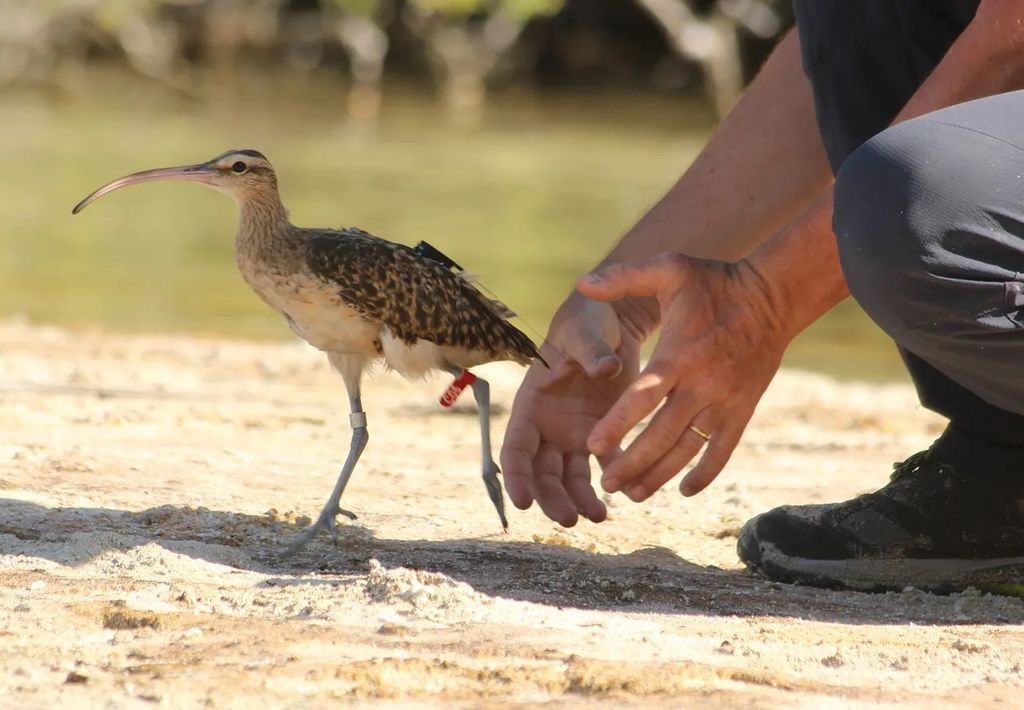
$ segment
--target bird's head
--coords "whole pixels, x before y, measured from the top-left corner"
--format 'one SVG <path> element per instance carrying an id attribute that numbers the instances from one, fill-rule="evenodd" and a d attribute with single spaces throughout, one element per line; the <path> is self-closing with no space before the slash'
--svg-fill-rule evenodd
<path id="1" fill-rule="evenodd" d="M 79 202 L 72 210 L 75 215 L 95 200 L 115 190 L 137 183 L 160 180 L 181 180 L 198 182 L 230 195 L 239 203 L 262 198 L 277 198 L 277 180 L 273 167 L 264 155 L 253 149 L 228 151 L 206 162 L 184 166 L 141 171 L 117 179 L 101 187 Z"/>

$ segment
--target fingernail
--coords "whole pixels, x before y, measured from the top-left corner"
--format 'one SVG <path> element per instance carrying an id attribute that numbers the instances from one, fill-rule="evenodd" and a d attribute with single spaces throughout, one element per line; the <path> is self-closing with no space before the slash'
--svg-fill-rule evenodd
<path id="1" fill-rule="evenodd" d="M 604 490 L 609 493 L 614 493 L 618 491 L 621 483 L 618 479 L 612 478 L 606 478 L 602 480 L 601 485 Z"/>
<path id="2" fill-rule="evenodd" d="M 601 282 L 601 278 L 598 274 L 594 273 L 589 274 L 585 275 L 581 278 L 585 282 L 595 284 Z"/>
<path id="3" fill-rule="evenodd" d="M 643 498 L 645 491 L 642 485 L 638 484 L 625 489 L 625 495 L 635 502 L 639 502 L 639 500 Z"/>
<path id="4" fill-rule="evenodd" d="M 598 438 L 589 442 L 589 448 L 591 453 L 595 455 L 602 455 L 608 450 L 608 441 L 602 438 Z"/>
<path id="5" fill-rule="evenodd" d="M 684 483 L 680 487 L 681 494 L 685 497 L 690 497 L 696 494 L 695 487 L 690 484 Z"/>

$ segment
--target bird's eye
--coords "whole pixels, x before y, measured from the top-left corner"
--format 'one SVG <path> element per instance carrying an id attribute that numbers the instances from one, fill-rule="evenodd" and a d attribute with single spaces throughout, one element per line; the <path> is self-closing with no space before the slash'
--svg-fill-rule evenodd
<path id="1" fill-rule="evenodd" d="M 234 173 L 241 174 L 245 172 L 249 168 L 243 161 L 238 161 L 233 164 L 231 169 Z"/>

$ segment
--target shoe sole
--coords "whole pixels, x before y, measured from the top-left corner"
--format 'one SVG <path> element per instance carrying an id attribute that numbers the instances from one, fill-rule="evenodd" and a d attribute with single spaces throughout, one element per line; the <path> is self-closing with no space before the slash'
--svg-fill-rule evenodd
<path id="1" fill-rule="evenodd" d="M 770 578 L 821 587 L 874 591 L 902 590 L 909 586 L 929 591 L 946 592 L 965 589 L 969 587 L 999 589 L 1005 585 L 1020 586 L 1024 581 L 1024 556 L 984 559 L 932 559 L 910 558 L 876 559 L 846 559 L 836 560 L 803 558 L 786 555 L 770 543 L 759 542 L 760 554 L 748 562 L 748 566 Z"/>

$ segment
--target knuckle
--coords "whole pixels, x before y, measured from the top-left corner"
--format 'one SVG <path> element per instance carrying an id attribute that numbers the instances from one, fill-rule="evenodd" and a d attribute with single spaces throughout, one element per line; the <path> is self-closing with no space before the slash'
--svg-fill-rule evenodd
<path id="1" fill-rule="evenodd" d="M 602 340 L 590 334 L 585 339 L 581 339 L 575 349 L 574 355 L 577 362 L 595 360 L 613 354 L 607 344 Z"/>
<path id="2" fill-rule="evenodd" d="M 624 433 L 624 430 L 632 426 L 632 418 L 631 413 L 632 405 L 627 401 L 623 401 L 609 412 L 606 418 L 607 423 L 614 431 Z"/>
<path id="3" fill-rule="evenodd" d="M 642 421 L 644 412 L 651 409 L 637 399 L 632 398 L 611 412 L 607 417 L 607 425 L 614 434 L 620 438 Z M 601 438 L 608 438 L 604 434 Z"/>
<path id="4" fill-rule="evenodd" d="M 672 448 L 678 441 L 680 436 L 679 432 L 675 431 L 668 423 L 653 423 L 646 428 L 644 433 L 647 440 L 657 451 L 666 451 Z"/>
<path id="5" fill-rule="evenodd" d="M 523 477 L 523 473 L 520 467 L 516 458 L 505 454 L 499 455 L 500 466 L 503 472 L 503 476 L 507 483 L 512 482 L 513 487 L 517 486 L 519 481 Z"/>
<path id="6" fill-rule="evenodd" d="M 660 393 L 653 389 L 644 389 L 636 392 L 636 400 L 638 405 L 643 408 L 645 412 L 648 412 L 656 407 L 663 398 Z"/>
<path id="7" fill-rule="evenodd" d="M 631 399 L 641 406 L 651 409 L 659 403 L 664 397 L 662 388 L 667 377 L 659 371 L 653 371 L 649 370 L 646 374 L 636 381 L 628 395 L 627 401 Z"/>
<path id="8" fill-rule="evenodd" d="M 656 256 L 657 260 L 660 264 L 669 274 L 674 275 L 681 273 L 687 267 L 689 262 L 687 257 L 680 253 L 675 251 L 665 251 Z"/>
<path id="9" fill-rule="evenodd" d="M 677 380 L 681 365 L 680 359 L 674 356 L 670 356 L 662 352 L 653 354 L 646 367 L 647 374 L 652 378 L 650 384 L 652 386 L 662 385 L 666 380 Z"/>

